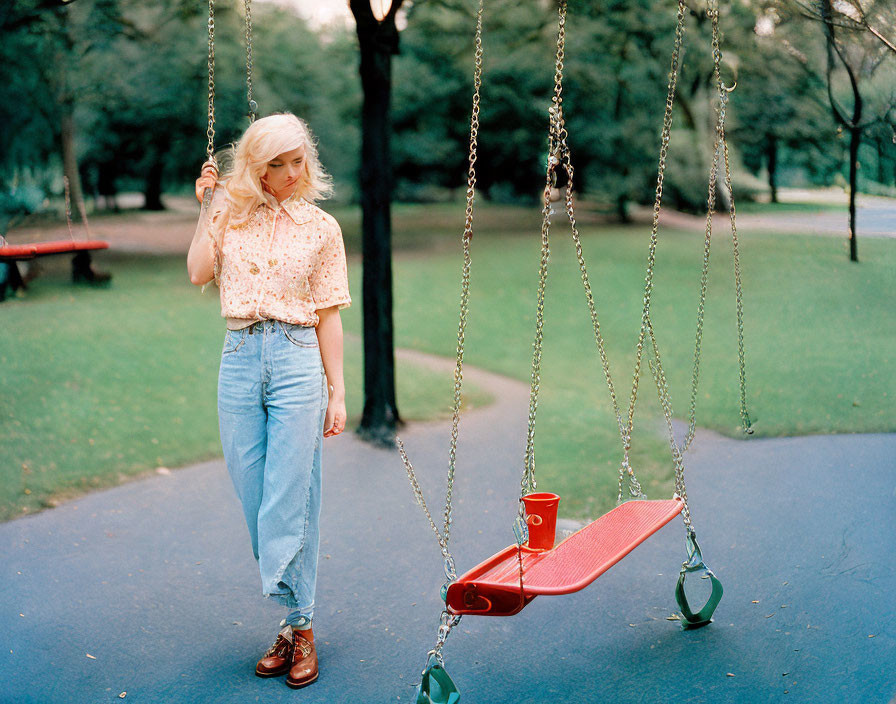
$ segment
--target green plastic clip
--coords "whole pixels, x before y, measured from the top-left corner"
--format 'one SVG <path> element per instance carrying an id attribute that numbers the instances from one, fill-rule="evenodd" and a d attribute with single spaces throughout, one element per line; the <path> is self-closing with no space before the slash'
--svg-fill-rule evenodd
<path id="1" fill-rule="evenodd" d="M 438 661 L 435 655 L 431 655 L 423 672 L 421 682 L 416 691 L 416 704 L 457 704 L 460 700 L 460 693 L 452 680 L 443 667 Z"/>
<path id="2" fill-rule="evenodd" d="M 675 597 L 683 615 L 682 628 L 687 629 L 699 628 L 708 624 L 712 621 L 712 616 L 723 595 L 723 588 L 721 583 L 705 564 L 694 531 L 689 530 L 686 537 L 687 542 L 688 560 L 683 563 L 675 591 Z M 711 582 L 711 593 L 707 601 L 701 609 L 695 613 L 690 607 L 685 592 L 684 587 L 686 576 L 692 574 L 696 574 L 703 579 L 709 578 Z"/>

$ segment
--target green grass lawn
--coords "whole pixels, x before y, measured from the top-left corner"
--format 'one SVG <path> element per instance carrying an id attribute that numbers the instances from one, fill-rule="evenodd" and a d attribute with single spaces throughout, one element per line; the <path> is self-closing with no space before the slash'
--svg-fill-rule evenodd
<path id="1" fill-rule="evenodd" d="M 847 203 L 811 202 L 778 202 L 738 201 L 736 205 L 738 213 L 753 214 L 771 214 L 801 212 L 809 213 L 826 212 L 847 212 L 848 208 Z"/>
<path id="2" fill-rule="evenodd" d="M 109 485 L 160 466 L 175 467 L 220 455 L 215 409 L 215 386 L 223 328 L 215 289 L 202 294 L 187 282 L 183 257 L 138 257 L 107 253 L 99 261 L 116 275 L 110 290 L 71 287 L 62 264 L 35 281 L 26 299 L 0 304 L 4 333 L 0 343 L 0 393 L 5 401 L 0 419 L 0 519 L 13 517 L 91 488 Z M 893 310 L 896 241 L 864 239 L 862 264 L 849 264 L 840 239 L 744 233 L 742 237 L 749 402 L 758 436 L 894 430 Z M 559 225 L 554 233 L 546 312 L 546 337 L 537 445 L 540 488 L 560 492 L 565 516 L 593 516 L 613 505 L 620 448 L 569 235 Z M 538 210 L 491 206 L 483 207 L 473 247 L 472 298 L 467 337 L 467 362 L 529 382 L 539 247 Z M 397 206 L 396 210 L 395 307 L 397 345 L 454 357 L 459 291 L 461 206 Z M 583 242 L 618 393 L 626 404 L 640 316 L 647 229 L 599 227 L 584 215 Z M 686 418 L 703 234 L 667 231 L 661 234 L 653 312 L 677 417 Z M 730 243 L 720 230 L 713 250 L 698 410 L 698 424 L 731 435 L 738 435 L 738 390 Z M 660 497 L 671 492 L 671 464 L 650 376 L 642 378 L 634 450 L 635 466 L 649 494 Z M 399 369 L 400 410 L 407 419 L 440 416 L 450 409 L 452 379 L 410 367 Z M 357 419 L 361 401 L 361 362 L 357 337 L 345 347 L 349 414 Z M 347 333 L 360 334 L 360 263 L 353 258 L 351 273 L 356 305 L 343 314 Z M 341 213 L 349 254 L 358 253 L 358 213 Z M 471 388 L 470 405 L 485 403 L 487 395 Z"/>
<path id="3" fill-rule="evenodd" d="M 743 233 L 741 247 L 745 292 L 749 407 L 758 437 L 817 433 L 893 431 L 896 424 L 892 342 L 895 329 L 893 308 L 896 241 L 864 240 L 862 264 L 849 263 L 839 239 Z M 562 494 L 567 515 L 588 516 L 609 508 L 614 500 L 620 443 L 593 338 L 593 334 L 570 237 L 558 226 L 553 241 L 547 296 L 543 378 L 537 441 L 540 487 Z M 472 299 L 467 334 L 467 362 L 529 382 L 539 241 L 537 223 L 524 235 L 495 234 L 481 228 L 473 243 Z M 584 229 L 583 244 L 618 392 L 627 402 L 640 317 L 647 238 L 645 228 Z M 703 235 L 666 230 L 660 240 L 652 318 L 660 341 L 677 417 L 687 417 Z M 455 342 L 460 263 L 457 251 L 451 254 L 409 253 L 396 261 L 396 310 L 397 344 L 452 356 Z M 720 231 L 714 245 L 706 315 L 698 412 L 699 425 L 739 437 L 736 336 L 730 243 Z M 642 378 L 634 449 L 642 482 L 654 496 L 671 493 L 671 466 L 650 376 Z"/>
<path id="4" fill-rule="evenodd" d="M 112 485 L 160 467 L 177 467 L 221 455 L 216 412 L 216 382 L 224 325 L 215 287 L 202 294 L 187 279 L 184 257 L 123 256 L 111 253 L 101 257 L 101 266 L 115 272 L 111 289 L 74 288 L 68 281 L 67 257 L 43 265 L 46 273 L 33 282 L 26 298 L 9 300 L 0 306 L 3 333 L 0 343 L 0 396 L 4 401 L 0 417 L 0 520 L 11 518 L 94 488 Z M 433 373 L 413 365 L 400 364 L 397 375 L 400 409 L 407 420 L 449 417 L 453 376 Z M 344 349 L 349 425 L 358 423 L 362 405 L 362 361 L 359 340 L 348 338 Z M 491 397 L 472 386 L 464 396 L 467 406 L 485 405 Z"/>

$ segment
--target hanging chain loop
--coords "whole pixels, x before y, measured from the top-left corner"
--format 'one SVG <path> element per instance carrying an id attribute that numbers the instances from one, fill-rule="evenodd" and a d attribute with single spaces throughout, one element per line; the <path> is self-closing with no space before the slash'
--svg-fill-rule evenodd
<path id="1" fill-rule="evenodd" d="M 215 0 L 208 0 L 208 21 L 207 25 L 208 33 L 208 103 L 207 116 L 208 120 L 207 133 L 207 160 L 214 163 L 215 114 L 215 43 L 214 39 L 215 33 Z"/>
<path id="2" fill-rule="evenodd" d="M 743 430 L 748 434 L 753 433 L 746 405 L 745 355 L 743 337 L 743 308 L 739 256 L 739 247 L 736 222 L 736 210 L 733 187 L 731 182 L 729 153 L 725 131 L 725 123 L 727 104 L 730 94 L 736 86 L 736 82 L 730 87 L 725 85 L 721 75 L 722 54 L 720 46 L 719 15 L 718 7 L 714 4 L 707 10 L 713 25 L 712 42 L 712 51 L 714 62 L 714 72 L 719 104 L 717 111 L 716 137 L 709 186 L 706 229 L 700 299 L 698 309 L 697 328 L 687 436 L 681 451 L 686 451 L 692 443 L 696 430 L 696 410 L 704 309 L 705 305 L 712 219 L 715 203 L 719 162 L 724 157 L 725 187 L 729 195 L 736 306 L 740 399 L 740 412 Z"/>
<path id="3" fill-rule="evenodd" d="M 636 356 L 627 418 L 625 422 L 623 444 L 623 458 L 619 473 L 617 501 L 622 502 L 625 481 L 628 477 L 630 492 L 633 496 L 640 494 L 640 487 L 632 482 L 634 476 L 630 461 L 631 440 L 634 426 L 634 414 L 637 398 L 646 335 L 651 327 L 650 318 L 650 307 L 658 238 L 659 217 L 661 206 L 667 157 L 671 131 L 674 101 L 679 69 L 686 7 L 683 0 L 679 0 L 678 5 L 674 45 L 670 67 L 661 137 L 661 143 L 647 265 L 640 332 L 637 343 Z"/>
<path id="4" fill-rule="evenodd" d="M 725 131 L 727 100 L 732 88 L 725 86 L 721 74 L 722 55 L 720 45 L 719 13 L 717 0 L 711 0 L 707 15 L 711 18 L 714 71 L 718 94 L 716 133 L 707 200 L 708 206 L 700 300 L 698 311 L 689 429 L 683 446 L 679 446 L 674 436 L 672 421 L 673 414 L 666 375 L 663 368 L 655 332 L 649 316 L 649 307 L 658 220 L 658 207 L 661 193 L 658 185 L 654 224 L 652 233 L 641 337 L 638 346 L 638 359 L 628 422 L 632 422 L 642 348 L 645 335 L 650 337 L 651 353 L 648 359 L 665 419 L 675 470 L 675 492 L 683 501 L 682 515 L 687 529 L 692 531 L 684 474 L 683 451 L 687 449 L 694 437 L 696 408 L 696 397 L 699 375 L 699 365 L 711 236 L 712 213 L 714 209 L 719 162 L 724 155 L 725 167 L 725 185 L 729 192 L 731 207 L 732 235 L 735 252 L 735 285 L 738 308 L 738 332 L 741 392 L 741 414 L 745 429 L 749 429 L 749 418 L 746 412 L 742 322 L 742 294 L 737 250 L 736 215 Z M 664 122 L 663 148 L 661 148 L 660 177 L 664 166 L 664 149 L 668 143 Z M 673 66 L 676 62 L 680 45 L 676 40 L 676 51 L 673 55 Z M 679 3 L 679 18 L 683 17 Z"/>
<path id="5" fill-rule="evenodd" d="M 708 184 L 707 206 L 700 293 L 697 314 L 694 357 L 687 434 L 681 450 L 686 452 L 693 441 L 696 431 L 696 412 L 706 296 L 710 256 L 712 229 L 712 220 L 716 205 L 716 196 L 718 184 L 718 171 L 722 146 L 725 142 L 725 133 L 724 128 L 728 94 L 724 87 L 721 77 L 721 53 L 717 29 L 718 21 L 718 14 L 711 5 L 707 12 L 710 16 L 713 24 L 712 41 L 712 53 L 714 64 L 714 73 L 718 90 L 719 104 L 716 109 L 717 115 L 715 140 Z"/>
<path id="6" fill-rule="evenodd" d="M 551 203 L 551 192 L 556 182 L 556 169 L 561 162 L 562 150 L 565 143 L 566 132 L 562 115 L 562 81 L 565 44 L 566 0 L 560 0 L 558 8 L 558 29 L 556 57 L 552 103 L 549 109 L 549 125 L 548 150 L 543 197 L 540 262 L 536 301 L 536 325 L 533 344 L 526 445 L 523 471 L 520 486 L 521 498 L 537 489 L 535 459 L 535 436 L 538 400 L 541 380 L 541 366 L 544 332 L 544 305 L 550 250 L 550 229 L 553 210 Z M 519 517 L 524 516 L 524 505 L 520 502 Z"/>
<path id="7" fill-rule="evenodd" d="M 433 658 L 444 669 L 444 660 L 441 652 L 450 633 L 453 628 L 458 625 L 461 620 L 462 616 L 458 614 L 453 614 L 447 610 L 443 610 L 440 615 L 440 624 L 438 630 L 436 645 L 427 653 L 427 667 Z M 425 674 L 425 670 L 421 674 Z"/>
<path id="8" fill-rule="evenodd" d="M 256 102 L 253 98 L 253 87 L 252 83 L 253 69 L 252 44 L 252 29 L 251 0 L 244 0 L 245 16 L 246 64 L 246 75 L 247 95 L 248 115 L 250 123 L 255 121 L 258 107 Z"/>
<path id="9" fill-rule="evenodd" d="M 476 167 L 480 118 L 480 98 L 482 78 L 483 52 L 482 36 L 483 0 L 479 0 L 474 44 L 475 48 L 474 85 L 471 114 L 465 218 L 462 238 L 463 256 L 460 309 L 456 353 L 452 421 L 443 527 L 439 529 L 428 508 L 414 470 L 400 438 L 396 436 L 396 442 L 417 502 L 423 510 L 437 539 L 445 561 L 446 579 L 453 582 L 457 576 L 453 558 L 450 553 L 449 546 L 452 517 L 452 506 L 463 380 L 463 361 L 465 346 L 465 333 L 469 303 L 471 259 L 471 241 L 473 237 L 473 220 L 476 179 Z"/>
<path id="10" fill-rule="evenodd" d="M 65 210 L 66 220 L 70 239 L 74 242 L 75 240 L 71 215 L 71 206 L 70 183 L 67 175 L 63 177 L 64 190 Z"/>

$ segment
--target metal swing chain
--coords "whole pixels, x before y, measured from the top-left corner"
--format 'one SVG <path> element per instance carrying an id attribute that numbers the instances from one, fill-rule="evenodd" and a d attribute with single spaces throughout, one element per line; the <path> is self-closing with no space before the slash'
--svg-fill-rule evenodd
<path id="1" fill-rule="evenodd" d="M 536 328 L 534 336 L 526 446 L 523 471 L 520 486 L 520 500 L 514 533 L 517 541 L 518 568 L 521 605 L 525 599 L 524 572 L 522 558 L 522 546 L 526 539 L 527 529 L 525 510 L 522 497 L 534 492 L 537 487 L 535 468 L 535 449 L 534 445 L 543 348 L 544 306 L 548 266 L 550 255 L 551 191 L 556 182 L 556 168 L 561 162 L 561 157 L 564 149 L 568 150 L 566 143 L 567 132 L 562 118 L 562 82 L 565 52 L 565 30 L 567 6 L 566 0 L 560 0 L 558 7 L 558 29 L 554 84 L 554 92 L 550 109 L 548 162 L 546 166 L 542 213 L 541 248 L 536 306 Z"/>
<path id="2" fill-rule="evenodd" d="M 549 151 L 543 211 L 542 248 L 537 310 L 536 336 L 534 345 L 532 385 L 530 389 L 530 421 L 525 468 L 521 485 L 521 496 L 535 490 L 534 436 L 538 394 L 540 386 L 540 368 L 543 333 L 544 289 L 549 256 L 550 193 L 555 181 L 557 168 L 562 165 L 567 175 L 565 191 L 565 211 L 569 222 L 593 328 L 595 339 L 622 441 L 625 443 L 624 427 L 599 321 L 576 220 L 573 197 L 575 179 L 562 105 L 562 83 L 565 53 L 565 30 L 567 3 L 563 0 L 559 7 L 557 55 L 554 94 L 550 111 Z M 524 520 L 524 508 L 521 501 L 517 534 L 521 600 L 525 599 L 521 551 Z M 640 495 L 640 486 L 632 470 L 630 478 Z"/>
<path id="3" fill-rule="evenodd" d="M 743 311 L 736 218 L 736 209 L 733 188 L 730 175 L 730 165 L 727 141 L 725 133 L 725 121 L 728 98 L 734 87 L 725 86 L 721 76 L 722 57 L 720 48 L 719 13 L 717 5 L 711 4 L 708 10 L 713 25 L 712 48 L 714 63 L 714 73 L 719 97 L 718 118 L 716 128 L 717 133 L 710 176 L 706 231 L 700 301 L 698 308 L 697 329 L 687 437 L 681 449 L 686 452 L 693 440 L 696 430 L 696 409 L 704 310 L 706 293 L 712 219 L 715 203 L 717 176 L 720 158 L 724 154 L 725 174 L 725 185 L 729 193 L 737 317 L 740 398 L 740 412 L 744 433 L 753 433 L 746 405 L 745 353 L 743 339 Z"/>
<path id="4" fill-rule="evenodd" d="M 214 41 L 215 23 L 214 19 L 215 7 L 215 0 L 209 0 L 208 5 L 209 10 L 208 19 L 208 110 L 207 115 L 208 119 L 207 136 L 208 141 L 207 146 L 207 160 L 214 163 L 215 113 L 215 46 Z"/>
<path id="5" fill-rule="evenodd" d="M 715 194 L 720 156 L 727 151 L 724 127 L 728 95 L 733 88 L 726 87 L 722 81 L 721 72 L 722 55 L 720 45 L 719 13 L 717 4 L 714 0 L 707 11 L 712 23 L 712 40 L 715 77 L 719 95 L 717 133 L 709 183 L 707 224 L 704 251 L 704 263 L 700 306 L 698 310 L 698 331 L 692 392 L 692 414 L 695 410 L 695 396 L 698 380 L 700 341 L 701 337 L 707 273 L 708 269 L 712 211 L 715 205 Z M 675 440 L 672 422 L 672 409 L 667 380 L 663 369 L 655 333 L 651 322 L 648 317 L 647 324 L 653 358 L 648 360 L 654 379 L 666 423 L 675 469 L 675 492 L 683 501 L 683 520 L 689 532 L 693 533 L 684 478 L 684 464 L 682 454 L 694 437 L 690 429 L 684 446 L 680 448 Z M 730 167 L 726 158 L 726 186 L 729 190 L 734 213 L 734 199 L 730 176 Z M 736 281 L 737 297 L 741 303 L 739 277 Z M 745 393 L 742 385 L 742 413 L 745 413 Z M 732 226 L 733 237 L 736 244 L 736 226 Z"/>
<path id="6" fill-rule="evenodd" d="M 552 213 L 550 195 L 556 181 L 556 169 L 562 165 L 567 175 L 565 191 L 565 211 L 570 223 L 571 231 L 602 365 L 621 434 L 623 429 L 615 387 L 613 383 L 578 231 L 572 197 L 574 185 L 574 174 L 563 112 L 562 84 L 565 55 L 565 41 L 567 6 L 566 0 L 559 2 L 558 32 L 554 90 L 550 110 L 549 149 L 543 202 L 542 243 L 536 311 L 536 330 L 534 338 L 526 453 L 521 488 L 521 497 L 536 490 L 534 441 L 538 399 L 540 389 L 544 318 L 544 300 L 550 251 L 549 239 Z"/>
<path id="7" fill-rule="evenodd" d="M 562 162 L 567 175 L 567 181 L 565 197 L 565 207 L 571 230 L 571 234 L 574 244 L 594 333 L 595 340 L 612 403 L 614 413 L 624 448 L 626 439 L 625 430 L 603 338 L 593 293 L 591 286 L 577 224 L 573 201 L 574 179 L 574 170 L 564 128 L 561 143 Z M 629 474 L 630 481 L 636 489 L 637 495 L 642 496 L 639 483 L 632 469 Z M 561 108 L 560 115 L 561 125 L 563 121 Z"/>
<path id="8" fill-rule="evenodd" d="M 484 0 L 479 0 L 476 24 L 475 47 L 474 89 L 472 103 L 465 218 L 463 236 L 463 258 L 461 294 L 455 368 L 452 425 L 443 530 L 439 530 L 428 508 L 411 463 L 400 438 L 396 436 L 396 442 L 417 502 L 423 510 L 438 541 L 445 563 L 446 578 L 453 582 L 457 577 L 454 561 L 448 549 L 452 519 L 452 504 L 463 379 L 463 361 L 469 297 L 471 261 L 471 242 L 473 235 L 473 222 L 476 176 L 475 164 L 477 160 L 483 51 L 482 46 L 482 21 Z"/>
<path id="9" fill-rule="evenodd" d="M 475 54 L 468 165 L 468 181 L 464 227 L 462 238 L 463 252 L 460 310 L 458 327 L 452 421 L 443 530 L 439 531 L 427 506 L 413 468 L 400 438 L 396 435 L 396 442 L 417 502 L 423 510 L 438 541 L 444 560 L 445 574 L 448 581 L 453 583 L 457 578 L 455 563 L 449 549 L 450 533 L 452 518 L 452 504 L 463 379 L 463 361 L 469 297 L 471 261 L 471 242 L 473 235 L 473 226 L 478 138 L 480 122 L 480 98 L 482 78 L 482 23 L 484 0 L 479 0 L 474 43 Z M 441 651 L 451 631 L 460 621 L 463 616 L 449 612 L 446 607 L 441 613 L 436 645 L 427 654 L 427 668 L 433 658 L 444 668 L 444 661 Z"/>
<path id="10" fill-rule="evenodd" d="M 560 15 L 558 35 L 557 64 L 555 75 L 555 90 L 551 110 L 551 121 L 549 159 L 543 212 L 542 265 L 540 271 L 538 301 L 536 315 L 536 335 L 534 345 L 532 384 L 530 391 L 530 423 L 524 472 L 521 484 L 521 495 L 535 489 L 534 428 L 540 379 L 541 346 L 543 338 L 543 301 L 547 262 L 549 258 L 549 244 L 550 210 L 549 193 L 556 177 L 555 170 L 561 163 L 567 174 L 565 208 L 570 226 L 599 354 L 624 449 L 628 443 L 625 424 L 623 422 L 605 348 L 577 225 L 572 196 L 574 185 L 574 174 L 562 107 L 562 77 L 565 52 L 565 34 L 566 2 L 560 4 Z M 640 485 L 633 470 L 629 464 L 628 473 L 632 496 L 643 497 Z"/>
<path id="11" fill-rule="evenodd" d="M 718 10 L 711 4 L 707 11 L 712 21 L 713 28 L 712 37 L 712 53 L 714 64 L 714 74 L 718 90 L 719 102 L 717 109 L 716 135 L 708 185 L 707 207 L 700 294 L 697 315 L 694 358 L 687 434 L 681 452 L 687 451 L 693 441 L 696 431 L 696 411 L 705 309 L 712 231 L 712 219 L 716 203 L 716 196 L 721 147 L 725 140 L 724 127 L 728 92 L 722 81 L 721 74 L 721 53 L 717 29 L 718 21 Z"/>
<path id="12" fill-rule="evenodd" d="M 744 341 L 743 310 L 743 302 L 738 242 L 736 226 L 736 211 L 732 194 L 730 214 L 732 237 L 733 264 L 735 283 L 737 332 L 738 336 L 738 350 L 740 397 L 740 412 L 742 424 L 745 433 L 749 435 L 753 434 L 752 423 L 747 409 L 746 392 L 745 350 Z M 729 154 L 727 141 L 723 145 L 725 169 L 725 180 L 729 193 L 733 193 L 731 182 Z"/>
<path id="13" fill-rule="evenodd" d="M 69 234 L 73 243 L 75 240 L 71 216 L 70 182 L 68 176 L 63 176 L 64 191 L 65 209 L 66 220 Z"/>
<path id="14" fill-rule="evenodd" d="M 725 170 L 725 183 L 731 197 L 730 216 L 732 239 L 733 266 L 735 285 L 736 309 L 736 317 L 738 341 L 739 380 L 740 392 L 740 411 L 742 426 L 745 433 L 749 435 L 753 434 L 752 423 L 747 409 L 746 394 L 745 348 L 744 343 L 743 308 L 743 299 L 740 266 L 739 249 L 736 221 L 736 211 L 731 178 L 729 152 L 727 142 L 724 138 L 722 142 Z M 725 100 L 733 88 L 725 90 Z"/>
<path id="15" fill-rule="evenodd" d="M 673 52 L 671 61 L 661 137 L 661 145 L 649 248 L 641 326 L 638 339 L 635 365 L 627 419 L 625 427 L 623 460 L 619 472 L 618 492 L 617 499 L 620 503 L 623 499 L 623 488 L 626 475 L 629 479 L 630 492 L 632 496 L 641 496 L 640 486 L 631 482 L 634 477 L 630 462 L 631 439 L 634 425 L 634 414 L 641 370 L 645 338 L 650 327 L 650 307 L 658 237 L 659 216 L 661 206 L 667 155 L 672 123 L 672 111 L 678 75 L 684 27 L 684 17 L 686 8 L 683 0 L 679 0 Z"/>
<path id="16" fill-rule="evenodd" d="M 736 86 L 736 82 L 730 87 L 725 86 L 721 77 L 721 66 L 722 58 L 720 46 L 719 11 L 717 0 L 713 1 L 708 12 L 712 20 L 713 34 L 713 51 L 715 67 L 715 75 L 719 93 L 720 109 L 718 137 L 724 162 L 725 174 L 725 185 L 730 197 L 730 214 L 736 306 L 736 313 L 738 344 L 739 377 L 740 397 L 740 413 L 743 429 L 746 434 L 752 434 L 753 430 L 746 403 L 746 381 L 743 318 L 743 296 L 740 267 L 739 248 L 736 219 L 736 207 L 731 176 L 729 150 L 725 133 L 725 111 L 729 96 Z"/>
<path id="17" fill-rule="evenodd" d="M 64 191 L 65 211 L 67 226 L 70 238 L 74 242 L 75 240 L 71 212 L 72 197 L 71 196 L 70 181 L 68 176 L 63 176 Z M 79 209 L 81 218 L 85 231 L 85 238 L 89 240 L 91 236 L 89 225 L 86 214 L 86 207 L 81 200 Z"/>
<path id="18" fill-rule="evenodd" d="M 251 6 L 251 0 L 244 0 L 245 15 L 246 63 L 246 75 L 247 93 L 248 115 L 250 123 L 254 122 L 257 116 L 257 104 L 253 97 L 252 75 L 253 71 L 252 44 L 252 29 Z"/>
<path id="19" fill-rule="evenodd" d="M 658 344 L 652 327 L 652 323 L 648 320 L 649 335 L 651 343 L 653 358 L 648 358 L 648 364 L 652 373 L 661 405 L 669 436 L 674 468 L 675 494 L 681 498 L 683 503 L 682 512 L 683 521 L 688 530 L 693 532 L 684 478 L 684 464 L 681 449 L 675 441 L 672 420 L 673 412 L 666 377 L 660 361 Z"/>
<path id="20" fill-rule="evenodd" d="M 446 609 L 441 612 L 436 645 L 431 650 L 427 652 L 427 668 L 433 657 L 437 662 L 444 670 L 444 659 L 441 652 L 451 631 L 461 620 L 462 616 L 458 614 L 453 614 Z M 425 673 L 425 668 L 421 675 Z"/>

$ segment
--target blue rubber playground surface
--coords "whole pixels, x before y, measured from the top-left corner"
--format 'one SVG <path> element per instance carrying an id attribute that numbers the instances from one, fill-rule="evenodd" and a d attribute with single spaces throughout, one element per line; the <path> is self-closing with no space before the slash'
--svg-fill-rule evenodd
<path id="1" fill-rule="evenodd" d="M 296 693 L 280 679 L 255 678 L 254 662 L 272 640 L 284 609 L 262 599 L 243 519 L 222 461 L 210 462 L 82 497 L 45 512 L 0 525 L 0 701 L 21 703 L 180 702 L 411 702 L 427 650 L 435 644 L 443 566 L 436 542 L 413 499 L 398 452 L 374 449 L 347 435 L 326 444 L 321 556 L 315 628 L 321 664 L 320 681 Z M 725 594 L 710 627 L 681 631 L 672 594 L 685 550 L 683 525 L 676 519 L 582 592 L 562 597 L 540 597 L 514 618 L 465 617 L 449 638 L 443 655 L 465 703 L 718 702 L 891 702 L 896 694 L 896 435 L 854 435 L 739 441 L 701 432 L 687 457 L 689 502 L 705 559 L 724 584 Z M 471 369 L 467 377 L 492 390 L 499 402 L 462 419 L 452 545 L 460 571 L 511 543 L 525 436 L 527 388 Z M 441 515 L 449 425 L 416 424 L 402 435 L 435 514 Z"/>

